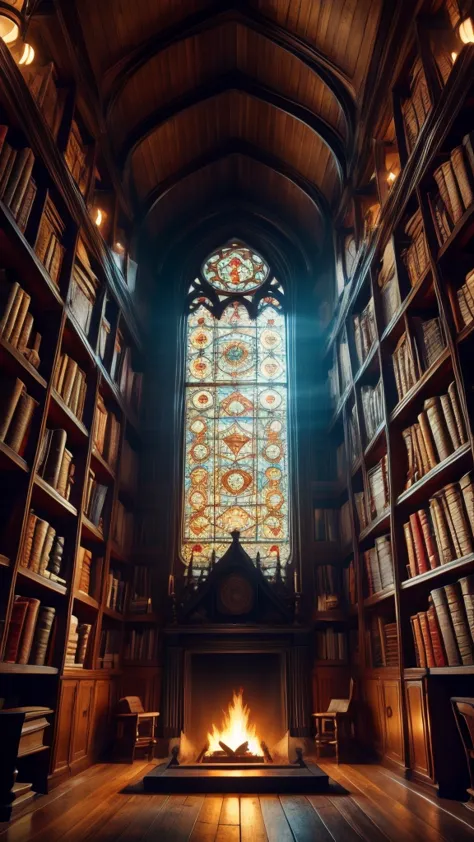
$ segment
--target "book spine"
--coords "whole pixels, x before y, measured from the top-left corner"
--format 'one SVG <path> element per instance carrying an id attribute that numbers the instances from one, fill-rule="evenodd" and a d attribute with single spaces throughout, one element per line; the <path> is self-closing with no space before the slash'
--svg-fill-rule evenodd
<path id="1" fill-rule="evenodd" d="M 425 408 L 438 455 L 437 462 L 442 461 L 448 457 L 453 451 L 445 421 L 441 408 L 439 398 L 435 397 L 426 401 L 424 407 Z"/>
<path id="2" fill-rule="evenodd" d="M 26 612 L 25 621 L 18 654 L 17 661 L 20 664 L 27 664 L 30 656 L 34 635 L 35 628 L 40 606 L 40 600 L 32 598 L 28 599 L 28 604 Z"/>
<path id="3" fill-rule="evenodd" d="M 24 444 L 27 437 L 35 409 L 39 405 L 37 401 L 25 392 L 23 392 L 19 400 L 13 417 L 12 422 L 5 439 L 6 443 L 17 453 L 21 453 L 24 448 Z"/>
<path id="4" fill-rule="evenodd" d="M 445 591 L 442 587 L 431 591 L 431 597 L 434 605 L 449 666 L 461 666 L 461 660 L 452 624 Z"/>
<path id="5" fill-rule="evenodd" d="M 468 473 L 462 477 L 459 483 L 463 498 L 466 511 L 468 518 L 471 531 L 474 535 L 474 490 L 472 478 L 472 474 Z"/>
<path id="6" fill-rule="evenodd" d="M 458 538 L 461 550 L 461 557 L 470 554 L 473 550 L 472 538 L 470 528 L 464 512 L 461 494 L 458 485 L 453 483 L 445 486 L 444 491 L 446 499 L 452 520 L 454 529 Z"/>
<path id="7" fill-rule="evenodd" d="M 409 562 L 408 567 L 411 579 L 418 575 L 418 571 L 416 562 L 416 558 L 415 549 L 411 527 L 410 522 L 408 522 L 403 525 L 407 549 L 408 561 Z"/>
<path id="8" fill-rule="evenodd" d="M 458 431 L 450 399 L 448 394 L 440 395 L 440 400 L 441 406 L 452 446 L 451 450 L 456 450 L 460 447 L 462 442 L 459 438 Z"/>
<path id="9" fill-rule="evenodd" d="M 427 662 L 420 622 L 418 613 L 410 618 L 414 637 L 415 649 L 418 662 L 417 666 L 424 668 L 427 666 Z"/>
<path id="10" fill-rule="evenodd" d="M 9 388 L 8 392 L 5 392 L 0 411 L 0 441 L 4 441 L 6 435 L 9 429 L 11 423 L 19 400 L 22 393 L 25 389 L 25 385 L 20 379 L 16 378 Z"/>
<path id="11" fill-rule="evenodd" d="M 426 572 L 430 569 L 429 565 L 420 522 L 418 513 L 413 513 L 409 518 L 415 551 L 417 570 L 419 574 Z"/>
<path id="12" fill-rule="evenodd" d="M 417 616 L 418 616 L 425 653 L 426 659 L 426 666 L 429 668 L 435 666 L 435 661 L 432 641 L 429 629 L 427 614 L 426 612 L 419 612 Z"/>
<path id="13" fill-rule="evenodd" d="M 431 520 L 428 512 L 424 510 L 420 510 L 417 512 L 422 530 L 424 542 L 428 557 L 429 564 L 431 569 L 434 569 L 440 565 L 440 562 L 437 547 L 433 535 L 431 525 Z"/>
<path id="14" fill-rule="evenodd" d="M 443 667 L 448 665 L 447 659 L 444 647 L 443 640 L 435 608 L 430 597 L 430 604 L 427 613 L 428 625 L 432 643 L 433 653 L 436 668 L 437 667 Z"/>
<path id="15" fill-rule="evenodd" d="M 456 426 L 460 443 L 463 444 L 467 442 L 467 437 L 463 415 L 458 397 L 456 385 L 454 381 L 448 386 L 448 393 L 451 403 L 452 409 L 455 419 Z"/>
<path id="16" fill-rule="evenodd" d="M 474 575 L 472 574 L 462 578 L 459 582 L 463 599 L 467 622 L 469 627 L 472 642 L 474 643 Z"/>
<path id="17" fill-rule="evenodd" d="M 460 586 L 457 582 L 444 586 L 448 606 L 461 660 L 463 665 L 472 665 L 474 662 L 474 654 L 471 636 L 469 628 L 464 611 L 464 604 Z"/>

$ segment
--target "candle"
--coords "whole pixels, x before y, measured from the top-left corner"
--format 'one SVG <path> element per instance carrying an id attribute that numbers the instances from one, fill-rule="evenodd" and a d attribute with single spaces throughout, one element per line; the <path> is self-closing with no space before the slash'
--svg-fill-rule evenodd
<path id="1" fill-rule="evenodd" d="M 294 571 L 294 589 L 295 593 L 298 593 L 299 592 L 298 585 L 298 572 L 296 568 Z"/>
<path id="2" fill-rule="evenodd" d="M 168 595 L 171 596 L 174 594 L 174 578 L 173 574 L 169 574 L 169 578 Z"/>

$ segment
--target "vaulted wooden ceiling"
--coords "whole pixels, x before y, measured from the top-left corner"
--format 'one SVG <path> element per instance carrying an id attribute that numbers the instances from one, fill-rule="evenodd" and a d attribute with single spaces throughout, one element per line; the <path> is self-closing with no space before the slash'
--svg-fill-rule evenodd
<path id="1" fill-rule="evenodd" d="M 377 37 L 384 0 L 145 0 L 75 0 L 87 55 L 100 95 L 107 132 L 126 190 L 133 199 L 137 215 L 154 235 L 165 237 L 185 220 L 207 213 L 222 201 L 257 205 L 265 214 L 297 228 L 305 238 L 320 243 L 343 189 L 353 148 L 358 113 Z"/>

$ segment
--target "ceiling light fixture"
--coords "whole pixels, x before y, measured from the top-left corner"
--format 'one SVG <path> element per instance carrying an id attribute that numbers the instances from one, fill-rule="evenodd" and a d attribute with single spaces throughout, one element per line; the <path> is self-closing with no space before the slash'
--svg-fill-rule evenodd
<path id="1" fill-rule="evenodd" d="M 18 62 L 19 65 L 28 66 L 33 62 L 35 56 L 35 52 L 33 47 L 25 42 L 23 52 Z"/>
<path id="2" fill-rule="evenodd" d="M 0 11 L 0 38 L 8 45 L 15 43 L 19 36 L 19 26 L 13 19 Z"/>
<path id="3" fill-rule="evenodd" d="M 103 218 L 103 213 L 101 209 L 97 207 L 96 213 L 95 220 L 94 220 L 97 227 L 100 227 L 102 223 L 104 216 Z"/>
<path id="4" fill-rule="evenodd" d="M 397 176 L 393 171 L 390 171 L 387 176 L 387 180 L 389 183 L 393 183 L 396 180 Z"/>
<path id="5" fill-rule="evenodd" d="M 459 36 L 461 40 L 464 44 L 474 43 L 474 25 L 472 16 L 469 16 L 462 21 L 459 26 Z"/>

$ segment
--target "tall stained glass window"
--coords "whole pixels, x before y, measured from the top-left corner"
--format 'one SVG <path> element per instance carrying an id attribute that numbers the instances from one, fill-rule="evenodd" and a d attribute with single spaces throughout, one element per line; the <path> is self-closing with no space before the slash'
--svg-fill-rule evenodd
<path id="1" fill-rule="evenodd" d="M 203 265 L 201 275 L 191 285 L 188 296 L 185 405 L 184 509 L 182 543 L 182 556 L 188 563 L 192 554 L 194 567 L 207 566 L 214 550 L 218 559 L 229 546 L 231 530 L 239 529 L 245 550 L 255 559 L 259 551 L 262 567 L 271 569 L 279 556 L 283 565 L 288 559 L 290 550 L 289 535 L 287 396 L 287 346 L 283 288 L 260 256 L 242 244 L 231 243 L 212 254 Z"/>

